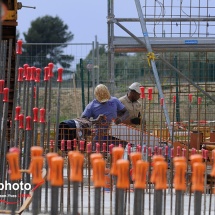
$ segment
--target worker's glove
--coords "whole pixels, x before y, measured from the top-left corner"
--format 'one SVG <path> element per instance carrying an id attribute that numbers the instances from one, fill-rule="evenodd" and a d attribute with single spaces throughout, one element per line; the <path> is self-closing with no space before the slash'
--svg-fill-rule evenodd
<path id="1" fill-rule="evenodd" d="M 100 114 L 96 119 L 92 119 L 90 120 L 93 124 L 100 123 L 103 121 L 106 121 L 107 118 L 104 114 Z"/>
<path id="2" fill-rule="evenodd" d="M 103 114 L 101 114 L 94 120 L 98 122 L 102 120 L 106 120 L 106 116 Z"/>
<path id="3" fill-rule="evenodd" d="M 117 117 L 114 122 L 115 122 L 116 125 L 120 124 L 122 121 L 119 117 Z"/>
<path id="4" fill-rule="evenodd" d="M 136 125 L 140 125 L 140 123 L 141 119 L 137 117 L 130 120 L 131 123 Z"/>

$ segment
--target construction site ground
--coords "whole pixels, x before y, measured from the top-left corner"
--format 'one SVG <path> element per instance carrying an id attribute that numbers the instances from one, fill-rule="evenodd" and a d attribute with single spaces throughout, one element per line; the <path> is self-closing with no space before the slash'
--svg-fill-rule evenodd
<path id="1" fill-rule="evenodd" d="M 111 214 L 110 209 L 111 205 L 110 196 L 110 191 L 105 191 L 104 194 L 104 213 L 105 215 L 109 215 Z M 144 209 L 145 215 L 153 214 L 153 206 L 154 196 L 152 192 L 151 194 L 151 213 L 149 211 L 149 196 L 150 194 L 146 193 L 145 194 L 145 200 Z M 84 185 L 83 192 L 83 215 L 87 215 L 88 213 L 88 187 Z M 131 187 L 130 196 L 130 205 L 128 202 L 128 195 L 130 194 L 127 194 L 127 205 L 126 203 L 127 211 L 126 215 L 127 214 L 133 214 L 133 207 L 134 193 L 132 188 Z M 166 190 L 166 204 L 165 208 L 166 212 L 165 214 L 171 214 L 170 212 L 171 199 L 170 190 Z M 206 214 L 209 214 L 208 210 L 209 204 L 210 196 L 208 193 L 206 196 L 202 195 L 202 213 L 203 215 L 204 206 L 204 202 L 206 205 Z M 92 185 L 90 189 L 91 201 L 90 214 L 94 214 L 94 188 Z M 189 200 L 189 194 L 185 194 L 184 197 L 184 214 L 188 214 Z M 65 186 L 64 199 L 65 203 L 64 208 L 64 214 L 67 214 L 67 206 L 66 208 L 67 202 L 67 189 Z M 191 196 L 191 205 L 190 214 L 194 214 L 193 205 L 194 197 L 192 193 Z M 172 214 L 175 214 L 175 190 L 173 193 L 173 201 L 172 208 L 173 212 Z M 114 193 L 113 191 L 112 208 L 112 214 L 114 214 L 114 208 L 115 198 Z M 79 192 L 79 212 L 81 215 L 81 192 Z M 213 201 L 214 203 L 214 195 L 212 198 L 212 204 L 211 213 L 215 212 Z M 28 215 L 33 213 L 27 212 L 23 212 L 23 215 Z M 44 211 L 44 201 L 42 201 L 42 207 L 41 207 Z M 50 206 L 51 202 L 49 200 L 49 206 L 48 211 L 50 211 Z M 49 188 L 48 193 L 49 191 L 49 196 L 51 196 L 51 191 Z M 42 214 L 48 214 L 50 213 L 45 213 L 42 211 L 41 215 Z M 44 197 L 44 192 L 42 192 L 42 197 Z M 71 197 L 71 206 L 72 204 L 72 196 Z M 72 193 L 72 188 L 71 190 L 71 195 L 74 195 Z M 130 213 L 128 212 L 129 208 L 130 206 Z M 102 210 L 102 203 L 101 205 L 101 212 Z M 81 187 L 78 188 L 81 189 Z M 101 201 L 103 201 L 102 198 Z M 101 195 L 102 197 L 102 192 Z"/>

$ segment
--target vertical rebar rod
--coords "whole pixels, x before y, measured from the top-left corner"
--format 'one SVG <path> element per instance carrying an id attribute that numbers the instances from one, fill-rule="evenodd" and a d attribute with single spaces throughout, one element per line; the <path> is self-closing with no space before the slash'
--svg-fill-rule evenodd
<path id="1" fill-rule="evenodd" d="M 26 126 L 25 131 L 26 135 L 26 139 L 24 145 L 26 146 L 26 150 L 24 155 L 25 161 L 24 166 L 25 164 L 25 169 L 28 169 L 30 166 L 30 156 L 31 140 L 31 136 L 32 128 L 31 126 L 32 120 L 31 116 L 26 116 L 26 123 L 25 121 Z M 25 172 L 24 179 L 24 183 L 30 183 L 30 174 L 26 173 Z M 27 195 L 29 191 L 26 191 Z"/>
<path id="2" fill-rule="evenodd" d="M 83 179 L 81 182 L 81 215 L 83 215 L 84 199 L 84 195 L 83 197 L 84 193 L 84 189 L 83 185 L 84 187 L 83 183 Z M 83 176 L 83 171 L 84 171 L 82 167 L 82 174 Z"/>
<path id="3" fill-rule="evenodd" d="M 24 69 L 23 80 L 24 78 L 23 85 L 23 92 L 21 104 L 23 111 L 24 116 L 26 116 L 25 112 L 26 110 L 25 111 L 26 105 L 26 94 L 27 82 L 26 78 L 27 74 L 27 69 L 28 65 L 26 64 L 23 65 Z"/>
<path id="4" fill-rule="evenodd" d="M 113 190 L 113 177 L 114 176 L 110 175 L 110 215 L 112 215 L 112 204 Z M 110 146 L 110 165 L 112 162 L 112 154 L 111 150 L 112 150 Z"/>
<path id="5" fill-rule="evenodd" d="M 49 63 L 49 65 L 48 63 L 49 71 L 48 78 L 49 76 L 48 83 L 48 100 L 47 115 L 46 114 L 47 118 L 47 143 L 46 147 L 48 150 L 49 152 L 50 147 L 49 149 L 50 136 L 51 120 L 51 105 L 52 89 L 52 81 L 53 73 L 52 69 L 53 71 L 53 65 L 54 67 L 53 63 Z"/>
<path id="6" fill-rule="evenodd" d="M 160 98 L 160 148 L 162 145 L 162 140 L 163 136 L 162 138 L 163 134 L 162 136 L 163 130 L 162 126 L 163 122 L 163 98 Z"/>
<path id="7" fill-rule="evenodd" d="M 60 187 L 55 186 L 51 186 L 51 215 L 58 215 L 58 198 L 59 200 L 58 195 L 59 195 L 58 188 Z"/>
<path id="8" fill-rule="evenodd" d="M 175 215 L 183 215 L 182 200 L 183 191 L 179 190 L 176 191 L 176 196 L 175 211 Z"/>
<path id="9" fill-rule="evenodd" d="M 5 68 L 6 56 L 7 48 L 6 50 L 7 42 L 5 41 L 0 41 L 1 47 L 1 51 L 0 49 L 1 53 L 0 54 L 2 62 L 0 60 L 1 64 L 1 68 L 0 68 L 4 72 L 0 73 L 1 77 L 1 87 L 4 88 L 5 82 Z M 2 124 L 4 123 L 3 120 L 3 89 L 1 89 L 0 96 L 0 132 L 2 129 Z M 2 143 L 0 140 L 0 148 L 1 150 Z M 1 175 L 1 171 L 0 169 L 0 173 Z M 0 137 L 1 139 L 1 134 Z"/>
<path id="10" fill-rule="evenodd" d="M 90 206 L 91 208 L 90 204 L 91 206 L 90 199 L 91 199 L 90 192 L 90 182 L 91 172 L 90 157 L 90 152 L 89 150 L 87 154 L 88 166 L 88 215 L 90 215 L 91 210 Z"/>
<path id="11" fill-rule="evenodd" d="M 16 147 L 22 143 L 20 142 L 19 141 L 19 116 L 16 116 L 15 119 L 15 132 L 14 137 L 15 145 Z M 18 85 L 17 100 L 17 107 L 20 107 L 20 111 L 21 110 L 20 101 L 21 89 L 23 80 L 18 80 Z M 23 68 L 19 68 L 20 75 L 22 76 Z"/>
<path id="12" fill-rule="evenodd" d="M 57 98 L 57 105 L 56 120 L 56 130 L 55 134 L 56 132 L 55 139 L 55 147 L 54 149 L 56 153 L 57 151 L 58 144 L 59 128 L 58 130 L 59 124 L 60 108 L 61 91 L 61 90 L 62 74 L 63 70 L 62 68 L 58 68 L 58 80 L 57 78 L 58 83 Z"/>
<path id="13" fill-rule="evenodd" d="M 124 215 L 125 214 L 124 211 L 124 189 L 121 189 L 117 188 L 118 192 L 118 199 L 115 200 L 118 201 L 118 204 L 117 213 L 118 211 L 117 215 Z"/>
<path id="14" fill-rule="evenodd" d="M 34 215 L 38 215 L 39 211 L 39 204 L 38 206 L 39 200 L 38 202 L 39 198 L 39 194 L 40 190 L 38 188 L 37 190 L 37 185 L 34 185 L 35 188 L 34 191 L 32 203 L 32 214 Z"/>
<path id="15" fill-rule="evenodd" d="M 101 188 L 100 187 L 96 187 L 95 190 L 95 194 L 94 199 L 95 197 L 94 202 L 94 215 L 100 215 L 101 213 L 100 214 L 101 206 Z"/>
<path id="16" fill-rule="evenodd" d="M 174 148 L 173 150 L 174 144 L 174 130 L 175 116 L 176 104 L 175 106 L 176 102 L 176 96 L 173 96 L 172 104 L 173 104 L 172 122 L 172 136 L 171 140 L 172 144 L 170 156 L 170 187 L 171 185 L 170 190 L 170 215 L 172 215 L 173 207 L 173 158 L 174 154 L 173 156 Z"/>
<path id="17" fill-rule="evenodd" d="M 34 99 L 34 84 L 35 80 L 34 76 L 35 72 L 33 71 L 34 69 L 35 68 L 31 67 L 31 73 L 30 88 L 30 109 L 29 113 L 32 118 L 33 119 L 33 115 Z M 33 129 L 32 129 L 30 133 L 30 140 L 29 145 L 32 146 L 33 144 Z M 33 128 L 33 120 L 31 122 L 31 127 Z"/>
<path id="18" fill-rule="evenodd" d="M 155 189 L 154 194 L 156 197 L 156 206 L 154 206 L 154 210 L 153 214 L 155 215 L 162 214 L 162 206 L 163 202 L 162 204 L 163 200 L 162 202 L 163 196 L 163 190 L 156 190 Z"/>
<path id="19" fill-rule="evenodd" d="M 29 67 L 27 67 L 26 75 L 25 79 L 26 83 L 26 90 L 25 101 L 22 102 L 25 102 L 24 113 L 24 119 L 28 116 L 29 112 L 29 98 L 30 84 L 31 68 Z M 24 168 L 29 168 L 27 167 L 26 166 L 27 151 L 30 144 L 28 144 L 28 140 L 32 141 L 30 139 L 30 137 L 27 137 L 27 133 L 29 133 L 29 131 L 25 131 L 24 134 L 24 153 L 23 160 Z M 24 121 L 24 125 L 26 126 L 26 120 L 25 119 Z"/>
<path id="20" fill-rule="evenodd" d="M 39 103 L 39 90 L 40 76 L 41 70 L 40 68 L 36 68 L 35 83 L 35 107 L 38 111 Z M 33 144 L 34 146 L 37 145 L 38 135 L 38 121 L 35 121 L 33 129 L 34 129 L 33 132 Z M 37 114 L 37 117 L 38 115 L 37 111 L 35 114 Z"/>
<path id="21" fill-rule="evenodd" d="M 10 147 L 17 146 L 17 139 L 16 140 L 14 134 L 15 133 L 16 134 L 17 130 L 16 128 L 14 132 L 14 125 L 15 111 L 15 107 L 17 104 L 17 97 L 20 96 L 16 94 L 18 94 L 18 74 L 19 58 L 22 53 L 22 42 L 20 39 L 17 43 L 16 58 L 15 69 L 14 86 L 13 99 L 12 116 L 11 122 L 10 139 Z M 11 42 L 9 41 L 11 44 L 11 56 L 12 54 L 12 39 Z M 8 80 L 10 80 L 10 77 L 7 77 Z M 17 121 L 15 126 L 17 127 Z M 17 135 L 16 135 L 16 139 L 17 137 Z M 10 60 L 11 62 L 11 57 Z"/>
<path id="22" fill-rule="evenodd" d="M 207 166 L 208 152 L 206 149 L 204 152 L 205 165 L 205 169 L 204 182 L 204 199 L 203 210 L 203 214 L 205 215 L 206 213 L 206 200 L 207 186 L 207 176 L 208 178 L 207 171 Z"/>
<path id="23" fill-rule="evenodd" d="M 142 197 L 143 197 L 142 193 L 142 189 L 135 189 L 134 194 L 134 203 L 133 210 L 133 214 L 140 215 L 142 211 L 141 207 L 142 205 L 141 206 L 142 202 Z"/>
<path id="24" fill-rule="evenodd" d="M 78 186 L 79 188 L 79 182 L 74 181 L 73 184 L 73 213 L 71 214 L 76 215 L 78 214 L 78 203 L 79 191 Z"/>
<path id="25" fill-rule="evenodd" d="M 194 214 L 197 215 L 201 215 L 201 207 L 202 193 L 201 191 L 195 191 L 194 194 Z"/>
<path id="26" fill-rule="evenodd" d="M 214 178 L 212 175 L 210 178 L 210 191 L 209 204 L 209 215 L 211 215 L 211 206 L 212 200 L 213 186 L 213 182 Z"/>
<path id="27" fill-rule="evenodd" d="M 45 122 L 45 110 L 46 109 L 42 108 L 40 110 L 40 120 L 39 118 L 40 126 L 40 145 L 44 150 L 44 145 L 45 139 L 44 141 L 45 131 L 45 125 L 46 127 Z M 39 198 L 39 202 L 38 204 L 41 211 L 41 193 L 42 189 L 40 189 Z M 53 188 L 53 193 L 58 193 L 58 188 L 54 187 Z"/>
<path id="28" fill-rule="evenodd" d="M 67 160 L 67 164 L 68 162 L 67 169 L 67 184 L 68 182 L 67 187 L 67 214 L 71 214 L 71 205 L 70 203 L 71 199 L 71 195 L 70 191 L 71 187 L 70 178 L 70 163 L 68 159 Z M 68 147 L 68 142 L 67 145 Z"/>
<path id="29" fill-rule="evenodd" d="M 114 176 L 115 186 L 115 215 L 119 215 L 118 212 L 119 203 L 118 202 L 119 198 L 118 189 L 116 188 L 117 180 L 117 176 Z"/>
<path id="30" fill-rule="evenodd" d="M 47 180 L 45 182 L 45 200 L 44 198 L 45 203 L 44 212 L 47 213 L 49 204 L 48 197 L 48 188 L 49 184 Z M 45 164 L 45 168 L 48 169 L 48 163 L 46 160 Z M 45 154 L 45 156 L 48 152 L 47 148 L 46 147 Z M 42 191 L 40 191 L 39 196 L 41 192 Z M 38 201 L 42 202 L 39 200 L 38 200 Z M 41 190 L 41 187 L 40 188 Z M 40 206 L 41 208 L 41 205 Z"/>
<path id="31" fill-rule="evenodd" d="M 151 147 L 148 147 L 148 152 L 147 150 L 148 157 L 147 159 L 149 163 L 149 168 L 147 180 L 148 189 L 149 203 L 149 214 L 151 214 L 151 184 L 150 180 L 151 176 L 151 161 L 152 163 L 151 158 L 152 154 L 151 153 Z"/>
<path id="32" fill-rule="evenodd" d="M 0 178 L 0 182 L 3 183 L 5 179 L 6 171 L 6 157 L 7 146 L 8 144 L 6 139 L 7 127 L 8 108 L 8 99 L 6 99 L 2 101 L 4 102 L 3 106 L 3 124 L 1 132 L 1 154 L 0 161 L 1 159 L 0 167 L 1 173 Z M 4 97 L 6 93 L 7 94 L 6 97 L 8 98 L 9 94 L 9 90 L 8 88 L 4 88 Z M 0 192 L 3 193 L 3 191 Z"/>

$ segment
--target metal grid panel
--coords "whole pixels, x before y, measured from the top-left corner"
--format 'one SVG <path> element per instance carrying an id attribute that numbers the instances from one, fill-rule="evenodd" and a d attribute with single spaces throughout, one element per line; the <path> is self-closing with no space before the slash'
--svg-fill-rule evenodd
<path id="1" fill-rule="evenodd" d="M 186 0 L 188 1 L 180 0 L 171 0 L 167 1 L 165 0 L 161 0 L 149 1 L 145 0 L 140 2 L 142 3 L 142 8 L 145 18 L 151 19 L 151 22 L 147 22 L 147 25 L 149 36 L 156 37 L 209 37 L 214 36 L 215 33 L 213 28 L 215 24 L 214 15 L 215 2 L 208 0 Z"/>

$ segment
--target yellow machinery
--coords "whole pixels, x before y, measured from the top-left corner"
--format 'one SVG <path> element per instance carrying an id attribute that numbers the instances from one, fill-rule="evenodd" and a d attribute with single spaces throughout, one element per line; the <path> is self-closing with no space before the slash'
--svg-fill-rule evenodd
<path id="1" fill-rule="evenodd" d="M 13 100 L 14 84 L 15 73 L 16 45 L 16 36 L 17 16 L 17 10 L 20 9 L 20 3 L 17 3 L 17 0 L 3 0 L 2 2 L 5 7 L 7 8 L 7 11 L 2 22 L 2 41 L 7 41 L 7 50 L 9 50 L 9 40 L 12 40 L 12 53 L 10 57 L 9 58 L 9 54 L 7 52 L 6 63 L 5 74 L 6 80 L 7 82 L 7 71 L 9 68 L 7 67 L 8 63 L 8 59 L 10 59 L 11 63 L 11 67 L 10 80 L 10 91 L 9 104 L 8 113 L 9 119 L 12 113 L 13 104 Z"/>

